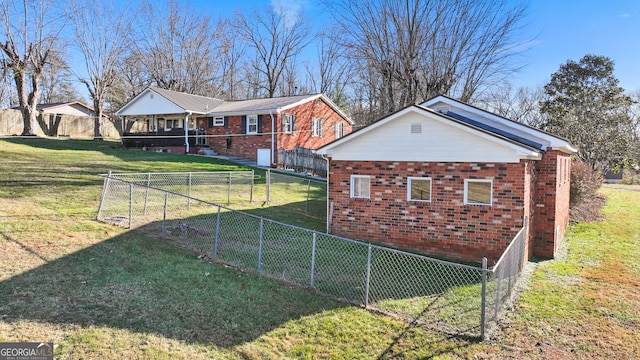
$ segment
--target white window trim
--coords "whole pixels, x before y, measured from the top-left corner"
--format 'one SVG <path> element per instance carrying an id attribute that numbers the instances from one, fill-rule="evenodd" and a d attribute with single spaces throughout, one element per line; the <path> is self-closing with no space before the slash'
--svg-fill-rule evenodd
<path id="1" fill-rule="evenodd" d="M 224 126 L 224 118 L 223 116 L 221 117 L 213 117 L 213 126 Z"/>
<path id="2" fill-rule="evenodd" d="M 488 206 L 492 206 L 493 202 L 493 182 L 492 180 L 480 179 L 465 179 L 464 182 L 464 204 L 467 205 L 475 205 Z M 489 203 L 483 203 L 469 202 L 468 199 L 468 184 L 469 182 L 476 183 L 489 183 L 490 185 L 490 199 Z"/>
<path id="3" fill-rule="evenodd" d="M 256 115 L 247 115 L 246 122 L 246 134 L 257 134 L 258 132 L 258 116 Z M 255 126 L 255 131 L 252 131 L 250 130 L 252 125 L 256 125 Z M 250 120 L 254 120 L 256 124 L 252 124 L 252 121 Z"/>
<path id="4" fill-rule="evenodd" d="M 336 140 L 339 139 L 344 136 L 344 125 L 342 122 L 339 122 L 335 123 L 335 138 Z"/>
<path id="5" fill-rule="evenodd" d="M 295 117 L 291 114 L 283 114 L 283 133 L 286 134 L 292 134 L 293 132 L 293 117 Z M 284 125 L 286 124 L 287 126 Z"/>
<path id="6" fill-rule="evenodd" d="M 322 119 L 316 118 L 312 118 L 312 122 L 311 126 L 312 136 L 317 137 L 322 137 L 322 128 L 323 124 L 322 123 Z"/>
<path id="7" fill-rule="evenodd" d="M 183 125 L 182 120 L 178 119 L 164 119 L 164 121 L 165 131 L 169 131 L 172 129 L 178 128 L 179 129 L 183 128 Z M 167 126 L 170 121 L 172 125 L 172 127 L 167 127 Z M 177 126 L 173 126 L 173 124 L 177 124 Z"/>
<path id="8" fill-rule="evenodd" d="M 368 199 L 370 198 L 371 190 L 371 180 L 370 176 L 364 175 L 351 175 L 350 180 L 350 197 L 353 198 L 359 198 Z M 361 195 L 357 196 L 356 197 L 355 190 L 355 183 L 357 179 L 362 179 L 362 180 L 366 179 L 368 182 L 368 192 L 365 197 Z"/>
<path id="9" fill-rule="evenodd" d="M 431 178 L 429 177 L 408 177 L 407 192 L 407 201 L 418 202 L 431 202 L 432 196 L 432 188 L 433 182 Z M 427 200 L 417 199 L 413 199 L 411 198 L 412 188 L 412 181 L 414 180 L 428 180 L 429 182 L 429 199 Z"/>

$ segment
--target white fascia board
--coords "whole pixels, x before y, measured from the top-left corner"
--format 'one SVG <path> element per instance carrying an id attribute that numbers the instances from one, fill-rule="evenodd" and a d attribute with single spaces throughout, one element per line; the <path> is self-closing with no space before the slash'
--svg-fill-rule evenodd
<path id="1" fill-rule="evenodd" d="M 438 103 L 443 103 L 451 107 L 452 109 L 457 108 L 475 115 L 484 118 L 497 122 L 506 127 L 514 129 L 532 136 L 537 143 L 541 140 L 553 149 L 569 153 L 575 153 L 577 150 L 567 140 L 544 131 L 500 116 L 490 112 L 483 110 L 471 105 L 443 96 L 438 96 L 419 104 L 422 106 L 430 108 Z"/>

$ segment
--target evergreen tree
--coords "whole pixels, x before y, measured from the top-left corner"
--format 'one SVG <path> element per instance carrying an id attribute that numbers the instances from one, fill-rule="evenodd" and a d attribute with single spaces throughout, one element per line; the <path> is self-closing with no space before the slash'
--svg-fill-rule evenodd
<path id="1" fill-rule="evenodd" d="M 578 62 L 570 60 L 563 64 L 557 72 L 553 74 L 550 81 L 544 88 L 546 99 L 540 103 L 542 113 L 547 117 L 543 125 L 543 129 L 568 139 L 579 149 L 577 156 L 591 166 L 592 170 L 606 171 L 623 165 L 630 157 L 630 153 L 633 130 L 633 122 L 630 116 L 630 109 L 633 102 L 632 98 L 624 93 L 624 89 L 618 86 L 618 81 L 613 74 L 614 62 L 606 56 L 586 55 Z"/>

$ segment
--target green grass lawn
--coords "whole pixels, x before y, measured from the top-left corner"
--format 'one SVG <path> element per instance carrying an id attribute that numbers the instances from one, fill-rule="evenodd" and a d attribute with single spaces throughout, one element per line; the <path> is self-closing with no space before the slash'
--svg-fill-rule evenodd
<path id="1" fill-rule="evenodd" d="M 640 358 L 638 331 L 640 324 L 640 239 L 640 187 L 608 188 L 603 191 L 609 198 L 603 221 L 570 227 L 563 256 L 560 260 L 541 262 L 533 272 L 529 285 L 516 305 L 517 312 L 507 317 L 494 337 L 483 344 L 455 338 L 324 298 L 306 291 L 197 258 L 196 254 L 154 237 L 95 221 L 103 180 L 97 174 L 109 172 L 165 172 L 235 170 L 247 168 L 203 157 L 117 149 L 113 142 L 30 139 L 0 139 L 0 341 L 50 341 L 56 344 L 56 359 L 103 358 L 150 359 L 306 359 L 329 358 L 351 359 L 482 358 Z M 273 214 L 287 218 L 286 208 L 275 206 Z M 262 215 L 270 209 L 259 207 L 252 211 Z"/>

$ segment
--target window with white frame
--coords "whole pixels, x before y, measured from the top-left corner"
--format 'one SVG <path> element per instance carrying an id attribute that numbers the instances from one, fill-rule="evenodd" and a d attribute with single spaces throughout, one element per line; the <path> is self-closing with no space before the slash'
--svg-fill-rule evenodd
<path id="1" fill-rule="evenodd" d="M 344 136 L 344 124 L 340 122 L 339 122 L 335 124 L 335 139 L 338 139 Z"/>
<path id="2" fill-rule="evenodd" d="M 258 116 L 256 115 L 248 115 L 247 118 L 247 126 L 246 133 L 249 134 L 254 134 L 258 133 Z"/>
<path id="3" fill-rule="evenodd" d="M 213 120 L 213 126 L 224 126 L 224 117 L 220 116 L 221 117 L 214 117 Z"/>
<path id="4" fill-rule="evenodd" d="M 407 201 L 422 201 L 427 202 L 431 201 L 431 191 L 432 185 L 431 178 L 413 177 L 409 177 L 408 180 Z"/>
<path id="5" fill-rule="evenodd" d="M 481 205 L 492 205 L 492 180 L 470 179 L 465 179 L 464 184 L 464 204 Z"/>
<path id="6" fill-rule="evenodd" d="M 350 194 L 351 198 L 370 198 L 370 177 L 363 175 L 351 175 Z"/>
<path id="7" fill-rule="evenodd" d="M 292 134 L 294 130 L 294 127 L 295 115 L 291 114 L 283 114 L 282 121 L 282 132 L 286 134 Z"/>
<path id="8" fill-rule="evenodd" d="M 322 120 L 320 119 L 314 118 L 313 117 L 311 126 L 312 136 L 318 137 L 322 137 Z"/>
<path id="9" fill-rule="evenodd" d="M 176 128 L 182 128 L 182 120 L 174 119 L 167 119 L 163 122 L 165 123 L 164 126 L 166 131 Z"/>

